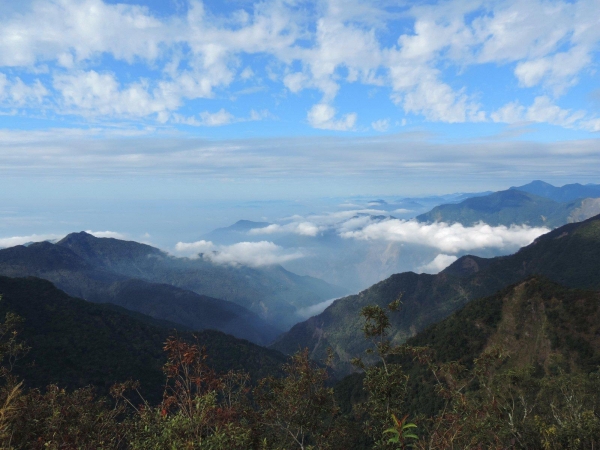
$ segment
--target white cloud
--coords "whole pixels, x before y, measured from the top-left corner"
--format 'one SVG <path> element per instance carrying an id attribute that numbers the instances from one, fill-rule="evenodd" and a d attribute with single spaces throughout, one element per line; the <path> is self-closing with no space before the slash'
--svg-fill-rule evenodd
<path id="1" fill-rule="evenodd" d="M 126 235 L 122 233 L 111 231 L 96 231 L 86 230 L 86 233 L 90 234 L 98 238 L 113 238 L 122 240 L 126 239 Z"/>
<path id="2" fill-rule="evenodd" d="M 358 83 L 392 88 L 391 98 L 408 114 L 417 114 L 432 122 L 476 122 L 488 119 L 478 92 L 449 75 L 479 64 L 508 65 L 521 87 L 528 89 L 539 86 L 558 96 L 577 83 L 582 74 L 591 74 L 600 34 L 596 19 L 597 0 L 517 1 L 485 2 L 481 0 L 406 4 L 398 16 L 398 6 L 383 2 L 327 0 L 306 8 L 293 1 L 254 2 L 250 7 L 220 14 L 212 13 L 208 2 L 191 1 L 185 13 L 156 16 L 149 7 L 92 0 L 31 1 L 21 8 L 10 8 L 0 19 L 0 66 L 26 72 L 47 73 L 46 81 L 23 82 L 19 77 L 11 80 L 11 90 L 0 88 L 17 106 L 51 96 L 56 110 L 91 117 L 147 117 L 155 114 L 158 122 L 164 122 L 192 99 L 213 98 L 236 82 L 261 78 L 263 68 L 273 80 L 295 93 L 314 88 L 323 96 L 307 113 L 307 122 L 315 128 L 344 131 L 357 127 L 357 114 L 353 112 L 337 118 L 333 103 L 343 84 Z M 148 72 L 133 70 L 107 73 L 106 56 L 130 66 L 142 65 Z M 206 125 L 232 123 L 233 118 L 219 112 L 195 120 Z M 372 123 L 374 130 L 383 131 L 390 125 L 380 120 Z M 586 116 L 580 128 L 596 129 L 586 123 L 595 118 Z M 499 110 L 493 120 L 508 121 Z M 401 27 L 394 21 L 401 17 L 405 22 Z M 248 62 L 248 54 L 261 56 Z M 393 38 L 393 45 L 383 39 Z"/>
<path id="3" fill-rule="evenodd" d="M 150 94 L 148 85 L 144 82 L 133 83 L 126 87 L 121 86 L 113 73 L 100 73 L 92 71 L 79 71 L 66 75 L 59 75 L 54 78 L 54 88 L 61 94 L 64 111 L 68 113 L 76 112 L 88 116 L 129 116 L 142 117 L 180 107 L 180 99 L 173 97 L 168 98 L 160 93 Z"/>
<path id="4" fill-rule="evenodd" d="M 342 118 L 335 120 L 336 111 L 335 108 L 327 104 L 320 103 L 313 106 L 307 115 L 307 119 L 310 125 L 315 128 L 342 131 L 346 131 L 354 129 L 357 117 L 356 113 L 346 114 Z"/>
<path id="5" fill-rule="evenodd" d="M 39 79 L 35 80 L 32 84 L 26 84 L 18 77 L 17 77 L 10 81 L 5 74 L 0 73 L 0 100 L 5 106 L 14 107 L 22 107 L 31 104 L 38 106 L 42 103 L 43 99 L 49 95 L 48 90 L 42 84 Z"/>
<path id="6" fill-rule="evenodd" d="M 296 223 L 291 223 L 283 225 L 276 224 L 272 224 L 262 228 L 255 228 L 249 231 L 249 235 L 275 234 L 278 233 L 291 233 L 306 236 L 315 236 L 323 229 L 311 222 L 303 221 Z"/>
<path id="7" fill-rule="evenodd" d="M 0 238 L 0 248 L 6 248 L 33 242 L 51 241 L 58 240 L 64 237 L 64 234 L 31 234 L 33 235 L 21 236 L 16 236 L 4 238 Z"/>
<path id="8" fill-rule="evenodd" d="M 322 312 L 334 302 L 337 298 L 333 298 L 308 307 L 302 308 L 296 311 L 296 314 L 304 320 L 316 315 L 320 314 Z"/>
<path id="9" fill-rule="evenodd" d="M 200 113 L 201 123 L 207 126 L 219 126 L 231 123 L 234 119 L 233 115 L 224 109 L 222 109 L 215 113 L 204 112 Z"/>
<path id="10" fill-rule="evenodd" d="M 600 161 L 597 139 L 542 142 L 526 140 L 498 141 L 462 140 L 443 142 L 432 140 L 427 134 L 411 132 L 389 136 L 320 137 L 255 139 L 224 139 L 219 141 L 162 133 L 144 129 L 115 129 L 95 128 L 87 129 L 62 128 L 43 131 L 21 130 L 0 130 L 0 171 L 5 177 L 25 174 L 30 177 L 66 176 L 70 179 L 76 176 L 151 176 L 200 177 L 217 181 L 224 176 L 244 180 L 277 180 L 287 186 L 287 182 L 319 182 L 324 192 L 335 188 L 338 195 L 346 195 L 356 184 L 356 177 L 367 177 L 381 193 L 401 180 L 432 192 L 444 185 L 465 186 L 465 179 L 482 190 L 489 188 L 489 179 L 494 179 L 497 187 L 514 185 L 528 179 L 544 179 L 568 182 L 574 172 L 583 180 L 594 181 Z M 334 179 L 344 183 L 344 190 L 331 184 Z M 243 189 L 238 191 L 242 195 L 248 194 Z M 422 180 L 433 180 L 425 185 Z"/>
<path id="11" fill-rule="evenodd" d="M 550 230 L 542 227 L 514 226 L 498 226 L 494 227 L 483 223 L 468 227 L 458 223 L 450 225 L 442 222 L 430 224 L 420 223 L 414 220 L 407 221 L 394 219 L 371 224 L 359 230 L 342 232 L 341 237 L 365 240 L 375 239 L 424 245 L 438 249 L 445 253 L 457 253 L 463 251 L 471 251 L 476 249 L 493 248 L 504 250 L 516 249 L 529 244 L 536 238 Z"/>
<path id="12" fill-rule="evenodd" d="M 240 74 L 240 78 L 245 81 L 250 79 L 254 77 L 256 75 L 255 74 L 251 67 L 245 67 Z"/>
<path id="13" fill-rule="evenodd" d="M 455 255 L 438 254 L 431 262 L 419 268 L 421 272 L 434 274 L 438 273 L 450 265 L 458 259 Z"/>
<path id="14" fill-rule="evenodd" d="M 232 123 L 254 121 L 259 121 L 273 116 L 267 110 L 259 111 L 252 109 L 248 117 L 235 117 L 235 116 L 223 108 L 215 113 L 211 113 L 207 111 L 199 113 L 199 119 L 194 116 L 186 117 L 175 113 L 170 116 L 170 122 L 195 126 L 206 126 L 213 127 L 227 125 Z"/>
<path id="15" fill-rule="evenodd" d="M 209 241 L 203 240 L 191 243 L 186 243 L 180 242 L 176 244 L 175 251 L 177 254 L 195 257 L 199 254 L 202 254 L 202 258 L 217 264 L 237 266 L 242 265 L 252 267 L 259 267 L 279 264 L 303 257 L 302 252 L 296 251 L 290 252 L 277 245 L 272 242 L 265 241 L 255 242 L 241 242 L 227 246 L 218 246 Z"/>
<path id="16" fill-rule="evenodd" d="M 379 119 L 381 120 L 374 121 L 371 125 L 374 130 L 380 132 L 384 132 L 388 130 L 390 122 L 389 119 Z"/>
<path id="17" fill-rule="evenodd" d="M 491 115 L 492 120 L 496 122 L 512 123 L 525 122 L 547 123 L 561 126 L 567 128 L 586 128 L 586 122 L 581 120 L 586 116 L 585 111 L 575 111 L 563 109 L 556 105 L 546 96 L 539 96 L 534 99 L 533 104 L 527 108 L 521 105 L 517 102 L 511 102 L 502 107 Z"/>

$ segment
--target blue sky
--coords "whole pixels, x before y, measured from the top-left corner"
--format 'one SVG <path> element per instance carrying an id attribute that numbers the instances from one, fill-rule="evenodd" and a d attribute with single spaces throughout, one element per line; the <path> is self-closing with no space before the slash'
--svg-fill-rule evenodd
<path id="1" fill-rule="evenodd" d="M 600 182 L 600 79 L 598 75 L 600 25 L 598 1 L 361 1 L 357 0 L 187 1 L 22 0 L 1 2 L 0 11 L 0 186 L 9 205 L 59 204 L 70 199 L 129 200 L 258 200 L 364 195 L 410 195 L 499 189 L 541 178 L 554 184 Z"/>

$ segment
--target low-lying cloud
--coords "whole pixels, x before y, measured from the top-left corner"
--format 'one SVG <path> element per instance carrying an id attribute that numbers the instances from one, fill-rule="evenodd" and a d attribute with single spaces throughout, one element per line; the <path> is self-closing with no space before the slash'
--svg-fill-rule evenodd
<path id="1" fill-rule="evenodd" d="M 333 298 L 308 307 L 302 308 L 296 311 L 296 314 L 303 319 L 308 319 L 308 318 L 319 314 L 332 304 L 332 303 L 339 298 Z"/>
<path id="2" fill-rule="evenodd" d="M 0 248 L 7 248 L 19 245 L 22 245 L 33 242 L 54 241 L 62 238 L 65 234 L 31 234 L 33 235 L 21 236 L 16 236 L 5 238 L 0 238 Z"/>
<path id="3" fill-rule="evenodd" d="M 304 256 L 300 251 L 292 251 L 286 250 L 272 242 L 267 241 L 253 242 L 241 242 L 231 245 L 216 245 L 209 241 L 202 240 L 191 243 L 178 242 L 175 247 L 175 252 L 181 256 L 199 257 L 217 264 L 236 266 L 241 265 L 252 267 L 260 267 L 279 264 Z"/>
<path id="4" fill-rule="evenodd" d="M 516 249 L 529 244 L 539 236 L 550 231 L 547 227 L 531 227 L 523 225 L 499 226 L 491 226 L 481 222 L 472 226 L 467 226 L 457 223 L 451 225 L 441 222 L 430 224 L 420 223 L 414 220 L 404 220 L 392 219 L 370 224 L 359 230 L 342 232 L 341 237 L 363 240 L 382 240 L 424 245 L 438 249 L 445 253 L 458 253 L 462 251 L 471 251 L 476 249 L 493 248 L 504 250 Z"/>
<path id="5" fill-rule="evenodd" d="M 256 228 L 249 231 L 250 235 L 272 234 L 283 233 L 291 233 L 301 235 L 315 237 L 323 228 L 311 222 L 304 221 L 297 223 L 291 223 L 283 225 L 276 224 L 272 224 L 262 228 Z"/>

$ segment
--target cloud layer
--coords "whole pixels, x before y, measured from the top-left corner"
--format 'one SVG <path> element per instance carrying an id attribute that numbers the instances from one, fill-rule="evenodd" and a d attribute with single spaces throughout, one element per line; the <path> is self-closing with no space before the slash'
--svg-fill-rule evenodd
<path id="1" fill-rule="evenodd" d="M 215 264 L 230 265 L 234 266 L 241 265 L 252 267 L 259 267 L 279 264 L 302 257 L 302 253 L 298 251 L 287 251 L 271 242 L 266 241 L 254 242 L 241 242 L 227 246 L 218 246 L 209 241 L 202 240 L 190 243 L 180 242 L 176 244 L 175 249 L 176 254 L 194 257 L 200 257 Z"/>
<path id="2" fill-rule="evenodd" d="M 503 226 L 491 226 L 484 223 L 480 223 L 469 227 L 456 223 L 451 225 L 441 222 L 430 224 L 420 223 L 414 220 L 407 221 L 399 220 L 388 220 L 368 225 L 360 230 L 340 233 L 342 237 L 364 240 L 383 240 L 423 245 L 435 248 L 445 253 L 458 253 L 464 251 L 472 251 L 477 249 L 494 248 L 506 251 L 515 250 L 532 242 L 536 238 L 550 231 L 548 228 L 513 225 L 509 227 Z"/>

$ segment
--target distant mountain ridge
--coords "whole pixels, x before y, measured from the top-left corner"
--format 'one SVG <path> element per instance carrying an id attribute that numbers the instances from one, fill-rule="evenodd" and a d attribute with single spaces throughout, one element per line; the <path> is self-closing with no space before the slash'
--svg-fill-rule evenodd
<path id="1" fill-rule="evenodd" d="M 584 220 L 600 213 L 600 194 L 600 185 L 594 185 L 583 186 L 578 184 L 567 185 L 559 188 L 540 181 L 535 181 L 527 185 L 493 193 L 488 195 L 470 198 L 458 203 L 445 204 L 437 206 L 427 213 L 419 215 L 416 219 L 421 222 L 435 222 L 460 223 L 466 226 L 471 226 L 479 222 L 484 222 L 492 226 L 505 225 L 518 225 L 541 226 L 552 228 L 573 222 Z"/>
<path id="2" fill-rule="evenodd" d="M 596 198 L 600 197 L 600 185 L 596 184 L 590 184 L 582 185 L 578 183 L 568 184 L 561 187 L 556 187 L 550 184 L 540 180 L 535 180 L 523 186 L 515 187 L 511 187 L 510 189 L 526 192 L 553 200 L 557 202 L 567 202 L 584 198 Z"/>
<path id="3" fill-rule="evenodd" d="M 273 344 L 273 348 L 290 354 L 299 348 L 308 347 L 315 359 L 325 358 L 327 348 L 331 347 L 339 359 L 338 371 L 343 374 L 351 370 L 350 359 L 362 353 L 367 348 L 364 340 L 357 331 L 363 326 L 360 311 L 362 307 L 372 304 L 384 306 L 401 297 L 403 304 L 401 312 L 392 317 L 392 336 L 395 342 L 402 342 L 426 327 L 445 318 L 474 299 L 490 295 L 507 286 L 531 275 L 538 274 L 567 287 L 599 290 L 600 283 L 600 215 L 583 222 L 568 224 L 540 237 L 536 241 L 513 255 L 488 259 L 465 256 L 437 275 L 417 274 L 410 272 L 397 274 L 357 294 L 337 300 L 322 313 L 296 325 Z"/>

